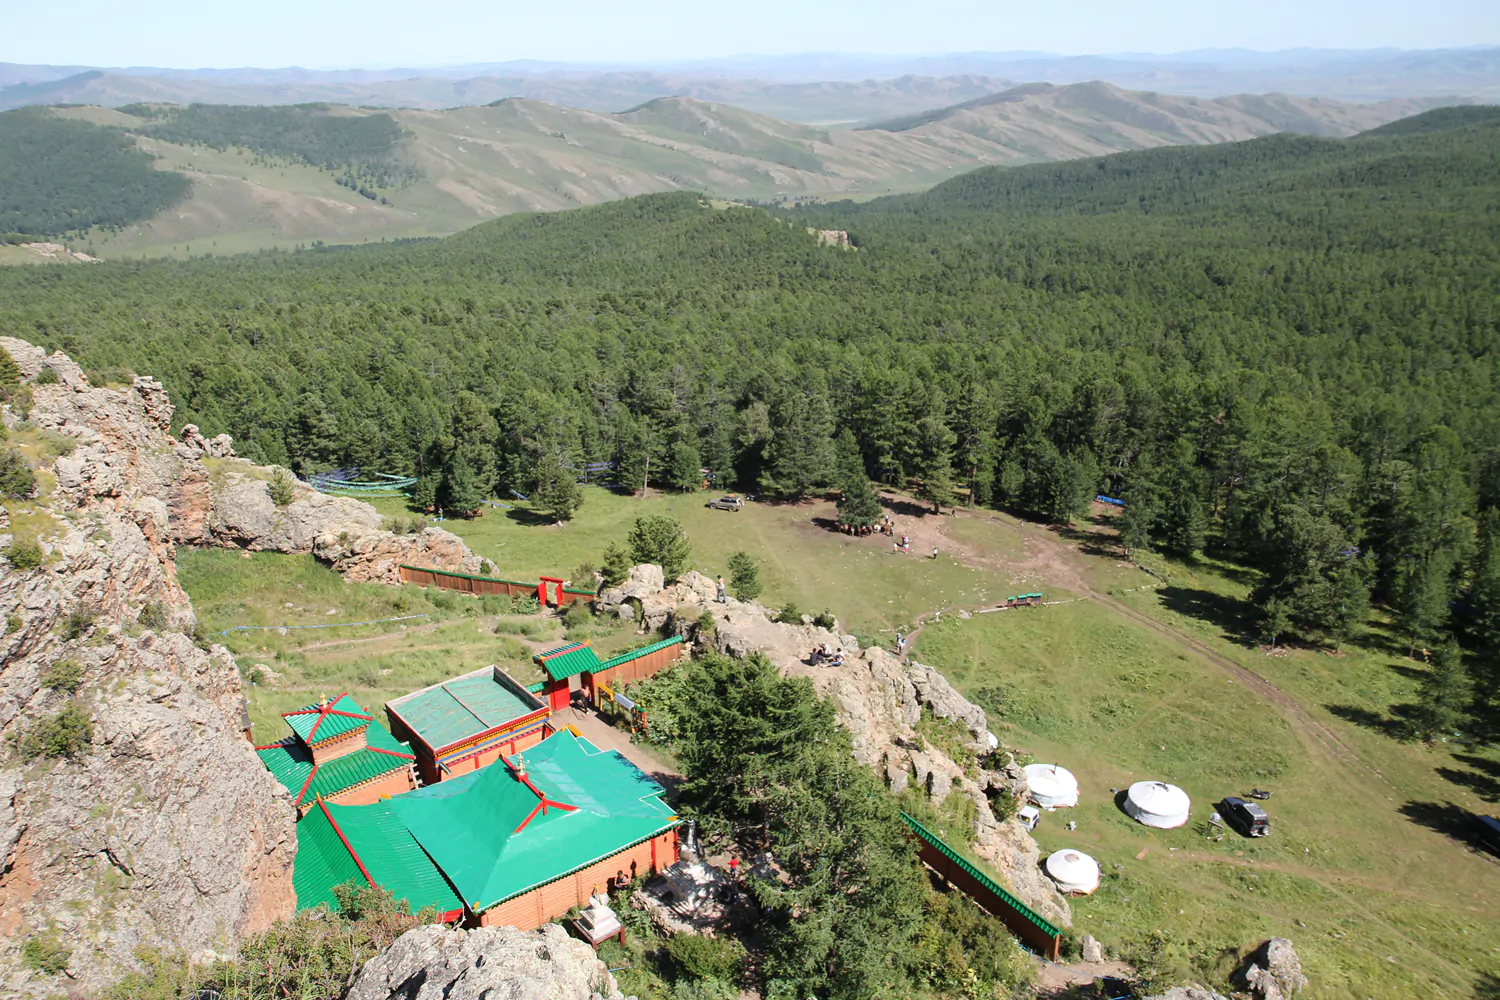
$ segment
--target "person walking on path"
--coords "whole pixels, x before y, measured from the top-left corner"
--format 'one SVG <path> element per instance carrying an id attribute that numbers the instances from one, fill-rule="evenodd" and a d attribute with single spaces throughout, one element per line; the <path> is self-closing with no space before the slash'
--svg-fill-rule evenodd
<path id="1" fill-rule="evenodd" d="M 904 656 L 906 645 L 906 638 L 899 629 L 896 634 L 896 652 L 898 656 Z"/>
<path id="2" fill-rule="evenodd" d="M 938 547 L 936 544 L 933 546 L 931 558 L 935 561 L 938 557 Z"/>
<path id="3" fill-rule="evenodd" d="M 717 578 L 717 602 L 722 603 L 727 603 L 727 588 L 725 580 L 722 574 Z"/>

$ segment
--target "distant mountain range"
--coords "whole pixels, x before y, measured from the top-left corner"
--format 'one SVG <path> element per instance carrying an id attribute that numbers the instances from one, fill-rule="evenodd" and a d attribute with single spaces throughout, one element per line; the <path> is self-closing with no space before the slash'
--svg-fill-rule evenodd
<path id="1" fill-rule="evenodd" d="M 780 118 L 818 124 L 848 123 L 908 114 L 977 98 L 1023 81 L 1045 80 L 1059 85 L 1097 80 L 1125 88 L 1204 97 L 1273 92 L 1356 101 L 1396 98 L 1461 96 L 1500 102 L 1500 46 L 1417 51 L 1300 49 L 1269 53 L 1230 49 L 1180 53 L 1065 56 L 1026 52 L 901 57 L 824 54 L 743 57 L 659 65 L 580 65 L 526 61 L 449 67 L 372 70 L 110 68 L 0 64 L 0 109 L 32 104 L 92 104 L 114 106 L 138 102 L 268 104 L 315 102 L 431 109 L 478 105 L 513 96 L 597 111 L 621 111 L 661 96 L 680 96 L 728 104 Z"/>
<path id="2" fill-rule="evenodd" d="M 233 114 L 236 132 L 197 136 L 172 109 L 59 108 L 49 114 L 122 131 L 155 158 L 155 169 L 178 171 L 193 181 L 190 197 L 157 216 L 108 233 L 96 231 L 85 243 L 99 254 L 232 252 L 321 241 L 342 243 L 450 233 L 496 216 L 597 203 L 654 191 L 686 189 L 729 200 L 864 196 L 919 189 L 976 167 L 1068 159 L 1149 147 L 1227 142 L 1286 130 L 1333 137 L 1353 134 L 1454 100 L 1433 98 L 1362 104 L 1274 95 L 1207 99 L 1125 91 L 1100 81 L 1066 86 L 1026 85 L 934 110 L 849 129 L 821 128 L 691 98 L 660 98 L 614 115 L 525 99 L 444 111 L 329 108 L 281 109 L 275 128 L 315 135 L 284 119 L 287 112 L 338 121 L 388 115 L 401 127 L 381 169 L 371 174 L 368 160 L 340 167 L 336 155 L 288 156 L 271 131 L 272 109 L 245 108 Z M 393 180 L 350 182 L 360 172 Z M 66 152 L 48 158 L 66 170 Z"/>

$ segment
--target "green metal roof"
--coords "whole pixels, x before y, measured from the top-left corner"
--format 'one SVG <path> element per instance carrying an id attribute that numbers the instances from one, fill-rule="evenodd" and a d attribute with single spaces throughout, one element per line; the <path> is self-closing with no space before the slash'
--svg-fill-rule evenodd
<path id="1" fill-rule="evenodd" d="M 660 798 L 663 788 L 615 751 L 602 751 L 564 729 L 523 754 L 529 778 L 548 801 L 576 807 L 571 811 L 551 805 L 539 812 L 540 799 L 502 763 L 382 802 L 403 824 L 476 910 L 482 910 L 584 867 L 676 825 L 676 816 Z"/>
<path id="2" fill-rule="evenodd" d="M 284 713 L 283 717 L 299 738 L 310 744 L 317 743 L 340 736 L 369 725 L 373 720 L 373 716 L 367 713 L 345 693 L 326 705 L 313 704 L 292 712 Z"/>
<path id="3" fill-rule="evenodd" d="M 621 653 L 599 665 L 595 670 L 602 671 L 683 642 L 682 636 L 674 636 L 647 646 Z"/>
<path id="4" fill-rule="evenodd" d="M 399 743 L 380 726 L 371 726 L 370 733 L 379 732 L 380 736 L 369 742 L 382 745 L 380 749 L 367 748 L 358 750 L 321 765 L 315 765 L 308 749 L 292 736 L 278 743 L 257 748 L 256 752 L 276 779 L 289 791 L 298 806 L 319 796 L 330 797 L 362 783 L 408 766 L 414 759 L 404 744 Z"/>
<path id="5" fill-rule="evenodd" d="M 575 642 L 536 654 L 533 658 L 535 662 L 543 666 L 553 680 L 562 680 L 580 673 L 600 670 L 600 662 L 596 654 L 587 644 Z"/>
<path id="6" fill-rule="evenodd" d="M 542 703 L 517 685 L 509 685 L 497 680 L 492 668 L 486 668 L 419 691 L 390 702 L 388 706 L 432 748 L 438 750 L 512 721 L 544 707 Z"/>
<path id="7" fill-rule="evenodd" d="M 351 879 L 365 883 L 359 864 L 375 883 L 391 891 L 397 899 L 406 900 L 412 912 L 431 905 L 443 915 L 462 908 L 461 901 L 433 862 L 390 809 L 387 801 L 364 806 L 321 805 L 298 824 L 299 849 L 294 867 L 294 884 L 300 910 L 325 902 L 336 909 L 332 888 Z"/>
<path id="8" fill-rule="evenodd" d="M 910 815 L 902 811 L 901 817 L 918 836 L 960 867 L 966 873 L 997 895 L 1025 918 L 1051 937 L 1058 937 L 1062 931 L 1038 914 L 961 855 Z"/>

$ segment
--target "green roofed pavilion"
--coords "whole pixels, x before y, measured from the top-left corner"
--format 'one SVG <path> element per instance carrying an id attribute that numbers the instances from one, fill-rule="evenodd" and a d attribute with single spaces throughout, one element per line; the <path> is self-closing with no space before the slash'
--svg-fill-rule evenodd
<path id="1" fill-rule="evenodd" d="M 606 670 L 659 651 L 669 647 L 682 644 L 683 640 L 681 636 L 674 636 L 646 646 L 623 652 L 610 659 L 603 662 L 593 669 L 600 673 Z"/>
<path id="2" fill-rule="evenodd" d="M 362 885 L 370 881 L 392 892 L 396 899 L 405 900 L 413 913 L 427 906 L 436 909 L 443 920 L 455 919 L 462 914 L 462 903 L 444 876 L 384 801 L 362 806 L 343 806 L 319 803 L 297 827 L 299 846 L 292 876 L 299 910 L 325 903 L 336 910 L 337 904 L 333 891 L 336 886 L 352 881 Z"/>
<path id="3" fill-rule="evenodd" d="M 477 912 L 580 869 L 677 826 L 677 817 L 661 799 L 663 788 L 615 751 L 602 751 L 564 729 L 522 754 L 529 784 L 507 766 L 491 766 L 381 803 L 389 808 Z"/>
<path id="4" fill-rule="evenodd" d="M 545 707 L 541 702 L 497 668 L 488 667 L 420 690 L 387 703 L 387 709 L 433 750 L 437 751 L 507 724 Z"/>
<path id="5" fill-rule="evenodd" d="M 302 741 L 311 745 L 339 737 L 368 726 L 373 721 L 373 716 L 367 713 L 345 693 L 330 702 L 326 700 L 283 714 L 283 718 Z"/>
<path id="6" fill-rule="evenodd" d="M 569 644 L 536 654 L 532 659 L 544 667 L 552 679 L 560 681 L 584 672 L 597 672 L 600 668 L 600 660 L 587 642 Z"/>

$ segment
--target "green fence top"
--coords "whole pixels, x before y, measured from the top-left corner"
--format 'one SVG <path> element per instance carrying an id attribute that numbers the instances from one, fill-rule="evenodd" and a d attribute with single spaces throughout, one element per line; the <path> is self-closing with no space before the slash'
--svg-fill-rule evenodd
<path id="1" fill-rule="evenodd" d="M 1050 923 L 1032 910 L 907 813 L 901 812 L 901 817 L 918 836 L 960 867 L 964 872 L 974 878 L 1048 935 L 1055 938 L 1061 935 L 1061 929 Z"/>
<path id="2" fill-rule="evenodd" d="M 684 641 L 681 636 L 674 636 L 667 639 L 639 648 L 627 651 L 603 662 L 597 667 L 596 673 L 634 660 L 671 646 L 680 644 Z"/>

